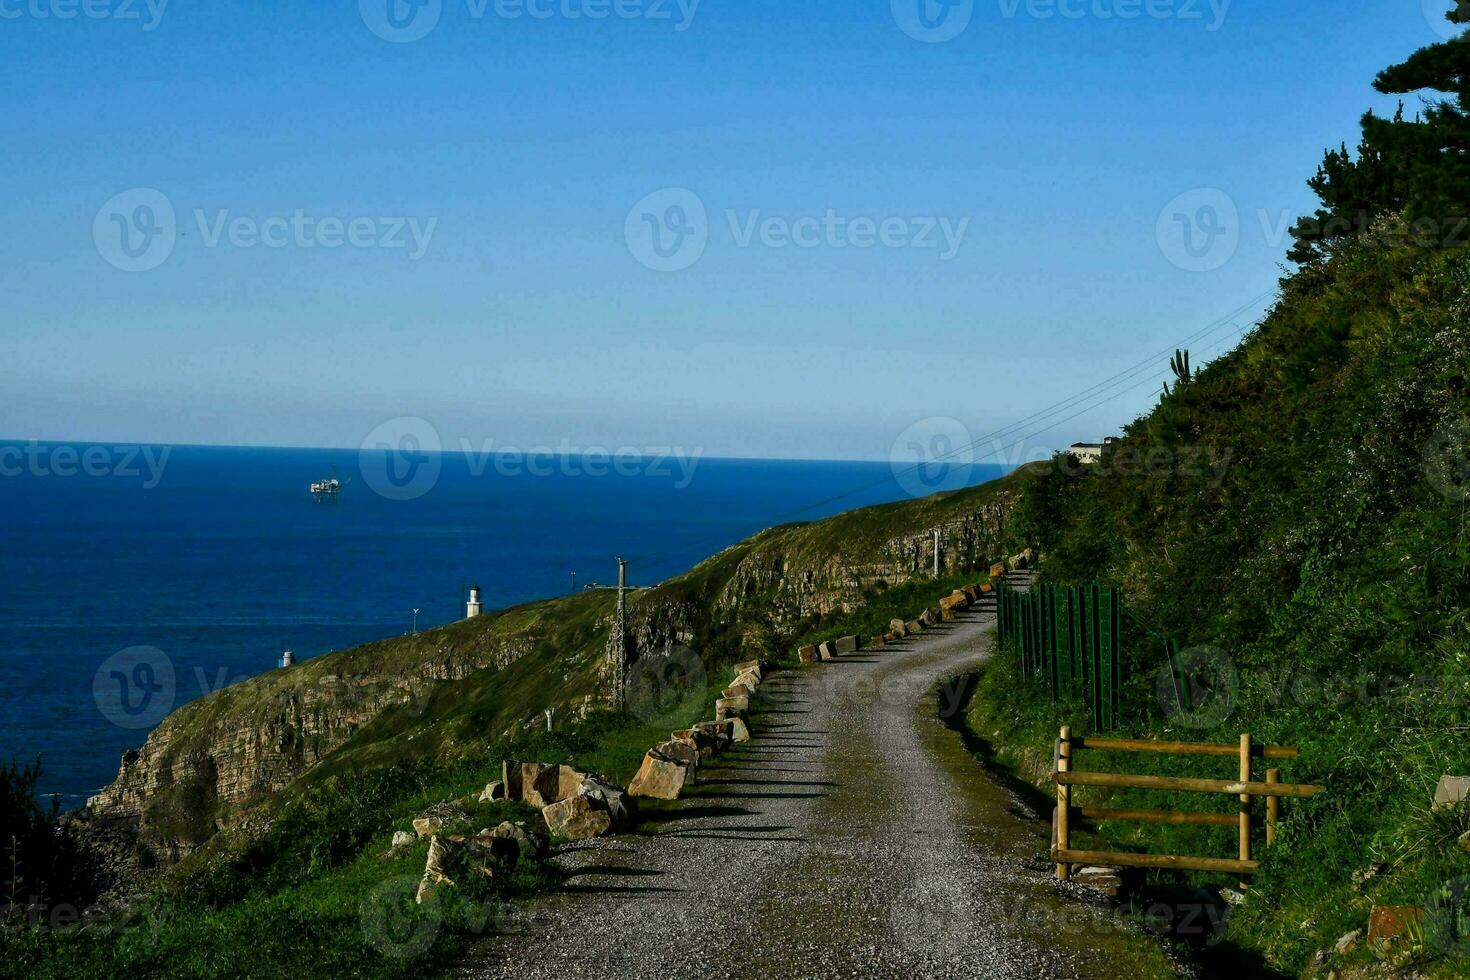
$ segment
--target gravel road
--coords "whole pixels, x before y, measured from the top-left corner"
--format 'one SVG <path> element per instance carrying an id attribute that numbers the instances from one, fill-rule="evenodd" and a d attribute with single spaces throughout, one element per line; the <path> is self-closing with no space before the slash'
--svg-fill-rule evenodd
<path id="1" fill-rule="evenodd" d="M 1103 914 L 1060 897 L 1043 862 L 1050 826 L 985 774 L 938 715 L 954 693 L 940 684 L 985 662 L 994 615 L 973 611 L 915 638 L 804 670 L 773 673 L 762 686 L 751 743 L 702 767 L 698 789 L 632 835 L 573 846 L 554 859 L 573 874 L 562 893 L 519 910 L 471 951 L 460 971 L 462 977 L 796 978 L 827 977 L 1072 977 L 1137 976 L 1139 962 L 1158 963 L 1145 938 L 1122 929 Z"/>

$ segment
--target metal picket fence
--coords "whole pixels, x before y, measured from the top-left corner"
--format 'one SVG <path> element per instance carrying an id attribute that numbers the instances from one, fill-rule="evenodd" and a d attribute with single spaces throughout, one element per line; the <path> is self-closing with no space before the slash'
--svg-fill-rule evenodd
<path id="1" fill-rule="evenodd" d="M 1091 706 L 1095 731 L 1110 731 L 1119 719 L 1122 681 L 1120 628 L 1122 608 L 1120 590 L 1095 583 L 1079 586 L 1038 585 L 1023 593 L 1002 580 L 997 590 L 999 641 L 1015 645 L 1019 653 L 1024 677 L 1045 681 L 1054 700 L 1059 696 L 1086 698 Z"/>

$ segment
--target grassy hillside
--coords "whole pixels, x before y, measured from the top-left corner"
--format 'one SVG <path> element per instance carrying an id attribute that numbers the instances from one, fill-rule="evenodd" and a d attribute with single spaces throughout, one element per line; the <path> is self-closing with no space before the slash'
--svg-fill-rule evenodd
<path id="1" fill-rule="evenodd" d="M 1098 580 L 1122 586 L 1131 615 L 1122 733 L 1233 743 L 1243 731 L 1261 741 L 1300 746 L 1301 759 L 1283 765 L 1285 779 L 1325 784 L 1321 798 L 1285 804 L 1291 819 L 1232 926 L 1231 939 L 1293 973 L 1306 968 L 1316 951 L 1365 924 L 1373 904 L 1431 904 L 1443 884 L 1470 875 L 1470 856 L 1456 841 L 1470 826 L 1465 808 L 1435 814 L 1429 805 L 1440 774 L 1468 774 L 1470 567 L 1470 254 L 1416 248 L 1391 224 L 1338 248 L 1332 260 L 1287 279 L 1280 303 L 1238 349 L 1174 389 L 1092 468 L 1052 467 L 1030 471 L 1012 530 L 1043 550 L 1042 577 L 1067 584 Z M 1034 690 L 1017 698 L 1015 664 L 1005 661 L 987 677 L 972 709 L 972 725 L 1010 763 L 1038 783 L 1050 765 L 1050 746 L 1063 720 L 1083 730 L 1085 713 Z M 1109 845 L 1226 857 L 1234 854 L 1234 830 L 1118 825 L 1099 828 Z M 1183 714 L 1169 693 L 1164 641 L 1172 637 L 1192 652 L 1204 703 Z M 1463 914 L 1447 932 L 1430 928 L 1410 957 L 1436 971 L 1465 972 Z M 1173 766 L 1129 757 L 1128 769 L 1208 775 L 1198 759 Z M 1128 791 L 1114 795 L 1114 805 L 1158 806 L 1158 796 Z M 1373 962 L 1362 947 L 1333 966 Z M 1229 464 L 1216 470 L 1197 465 L 1202 451 Z M 1378 861 L 1387 872 L 1355 884 Z M 1227 759 L 1215 777 L 1234 778 Z"/>
<path id="2" fill-rule="evenodd" d="M 271 977 L 298 971 L 381 977 L 420 975 L 496 924 L 502 904 L 556 884 L 548 873 L 519 873 L 485 894 L 465 894 L 432 915 L 412 905 L 410 887 L 380 897 L 393 934 L 363 919 L 382 887 L 416 882 L 425 858 L 423 843 L 388 854 L 390 835 L 428 807 L 453 801 L 470 811 L 469 830 L 505 819 L 507 804 L 477 805 L 474 794 L 499 775 L 502 758 L 571 763 L 628 782 L 647 748 L 675 729 L 706 718 L 729 663 L 749 656 L 781 659 L 798 639 L 859 621 L 865 609 L 885 623 L 894 608 L 913 616 L 945 583 L 994 560 L 1016 483 L 1007 481 L 768 530 L 721 552 L 682 575 L 630 595 L 629 642 L 635 656 L 632 711 L 612 712 L 603 673 L 616 596 L 601 590 L 520 606 L 413 636 L 397 637 L 276 670 L 193 702 L 168 717 L 104 798 L 112 813 L 140 821 L 144 845 L 182 858 L 157 874 L 134 900 L 82 930 L 0 930 L 0 976 L 178 975 Z M 944 524 L 943 582 L 932 579 L 931 527 Z M 554 732 L 545 732 L 544 709 L 556 708 Z M 673 656 L 680 670 L 661 668 Z"/>

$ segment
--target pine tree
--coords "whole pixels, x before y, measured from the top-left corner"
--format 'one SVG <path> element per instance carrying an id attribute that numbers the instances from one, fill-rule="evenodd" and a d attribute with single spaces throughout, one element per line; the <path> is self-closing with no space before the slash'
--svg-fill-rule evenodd
<path id="1" fill-rule="evenodd" d="M 1380 93 L 1398 95 L 1431 93 L 1422 115 L 1406 119 L 1402 104 L 1391 119 L 1369 112 L 1362 118 L 1362 138 L 1355 155 L 1344 146 L 1328 151 L 1316 175 L 1308 182 L 1323 204 L 1312 216 L 1301 218 L 1292 230 L 1295 243 L 1288 257 L 1304 265 L 1324 258 L 1333 242 L 1362 232 L 1383 215 L 1402 213 L 1417 243 L 1439 247 L 1465 245 L 1470 238 L 1465 219 L 1470 216 L 1470 33 L 1420 49 L 1402 63 L 1381 71 L 1373 84 Z M 1454 24 L 1470 24 L 1470 0 L 1460 0 L 1445 16 Z"/>

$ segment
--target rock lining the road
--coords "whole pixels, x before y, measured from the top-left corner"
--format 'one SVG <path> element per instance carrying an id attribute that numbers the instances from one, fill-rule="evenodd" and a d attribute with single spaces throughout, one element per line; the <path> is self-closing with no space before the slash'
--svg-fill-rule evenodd
<path id="1" fill-rule="evenodd" d="M 635 835 L 579 842 L 552 859 L 571 876 L 563 892 L 514 910 L 499 934 L 479 942 L 459 970 L 464 978 L 600 976 L 664 978 L 965 977 L 1113 977 L 1152 940 L 1125 929 L 1103 912 L 1065 903 L 1054 885 L 1049 864 L 1034 859 L 1047 848 L 1046 827 L 982 771 L 936 713 L 935 686 L 985 663 L 994 615 L 985 608 L 953 609 L 953 621 L 937 620 L 919 635 L 887 640 L 881 651 L 850 653 L 811 669 L 766 675 L 747 714 L 756 739 L 700 761 L 697 781 L 671 809 L 647 814 Z"/>

